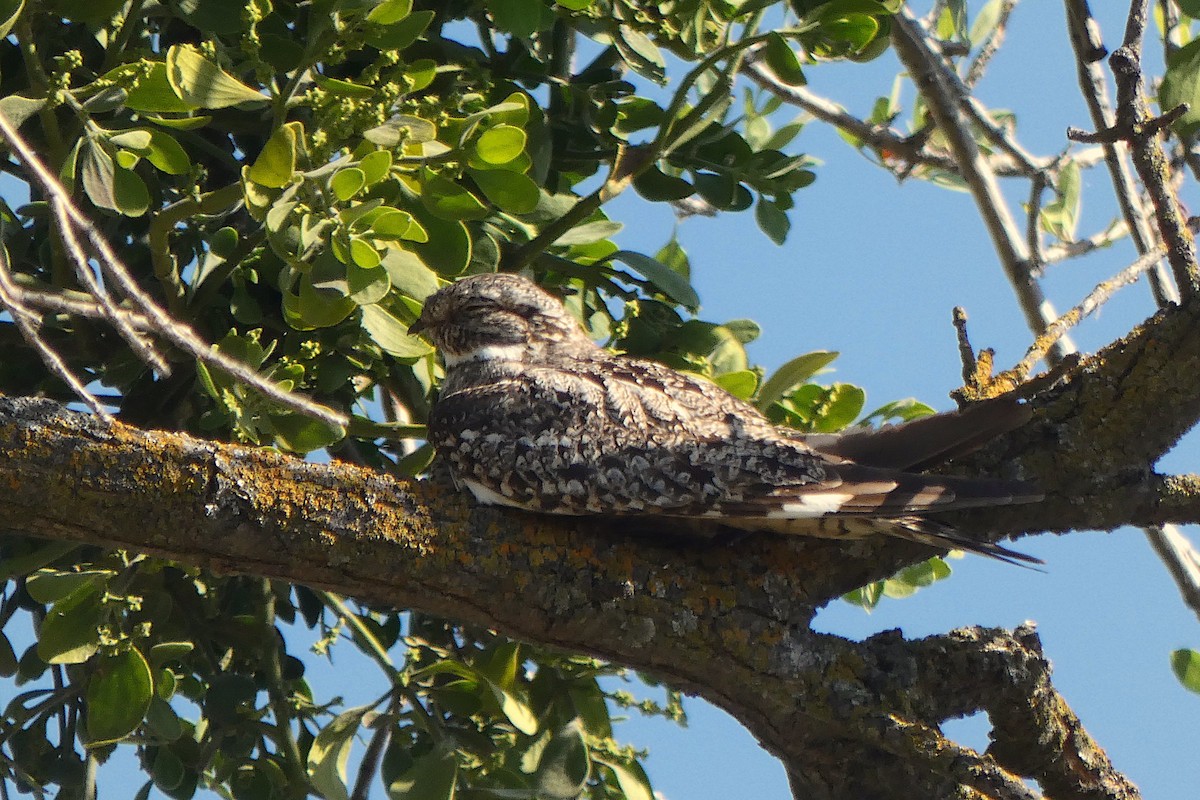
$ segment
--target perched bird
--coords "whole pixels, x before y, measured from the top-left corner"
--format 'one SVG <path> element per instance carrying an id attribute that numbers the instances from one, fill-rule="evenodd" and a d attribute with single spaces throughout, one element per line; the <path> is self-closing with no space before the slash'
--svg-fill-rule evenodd
<path id="1" fill-rule="evenodd" d="M 1035 501 L 1042 496 L 1026 483 L 918 474 L 920 470 L 971 450 L 1028 419 L 1028 408 L 1004 398 L 901 425 L 840 435 L 807 435 L 774 425 L 751 406 L 703 378 L 678 372 L 658 363 L 616 355 L 595 344 L 561 302 L 526 278 L 512 274 L 485 274 L 465 278 L 430 295 L 412 332 L 424 331 L 444 357 L 446 375 L 429 421 L 429 440 L 448 463 L 455 480 L 483 503 L 554 514 L 634 515 L 711 520 L 733 528 L 830 537 L 850 537 L 882 533 L 942 548 L 960 548 L 1002 559 L 1038 562 L 1033 558 L 995 544 L 975 540 L 924 516 L 931 512 Z"/>

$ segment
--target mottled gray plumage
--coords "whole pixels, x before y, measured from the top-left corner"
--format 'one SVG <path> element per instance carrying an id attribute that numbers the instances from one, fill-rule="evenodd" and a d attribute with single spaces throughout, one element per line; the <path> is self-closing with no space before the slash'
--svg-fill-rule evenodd
<path id="1" fill-rule="evenodd" d="M 974 448 L 1027 419 L 1028 411 L 1015 401 L 1003 400 L 876 431 L 837 436 L 806 436 L 771 424 L 754 408 L 707 381 L 652 362 L 615 355 L 593 343 L 560 301 L 519 275 L 493 274 L 466 278 L 431 295 L 414 330 L 425 330 L 446 360 L 446 377 L 429 423 L 429 437 L 458 480 L 482 502 L 558 514 L 651 515 L 709 519 L 734 528 L 823 536 L 857 536 L 881 532 L 944 548 L 962 548 L 1006 559 L 1036 560 L 994 544 L 973 541 L 945 525 L 923 518 L 927 512 L 1027 502 L 1041 497 L 1026 484 L 915 474 L 921 469 Z"/>

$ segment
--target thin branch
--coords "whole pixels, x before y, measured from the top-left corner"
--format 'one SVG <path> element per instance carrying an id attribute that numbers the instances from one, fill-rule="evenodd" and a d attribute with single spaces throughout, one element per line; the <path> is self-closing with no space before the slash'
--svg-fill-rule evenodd
<path id="1" fill-rule="evenodd" d="M 1151 201 L 1159 234 L 1167 245 L 1166 254 L 1179 292 L 1183 298 L 1195 293 L 1200 286 L 1200 269 L 1194 251 L 1194 238 L 1185 225 L 1185 218 L 1170 179 L 1169 165 L 1159 135 L 1181 112 L 1178 108 L 1158 117 L 1152 115 L 1146 94 L 1141 59 L 1149 0 L 1133 0 L 1127 20 L 1124 42 L 1110 57 L 1109 63 L 1114 75 L 1117 93 L 1115 120 L 1111 126 L 1099 127 L 1095 135 L 1068 129 L 1068 137 L 1081 141 L 1128 142 L 1134 167 Z M 1069 9 L 1072 32 L 1078 29 L 1078 20 L 1087 11 L 1085 7 Z"/>
<path id="2" fill-rule="evenodd" d="M 0 305 L 9 311 L 22 336 L 38 353 L 42 361 L 50 372 L 61 380 L 105 423 L 113 423 L 113 418 L 96 396 L 86 388 L 42 337 L 39 330 L 40 318 L 22 304 L 20 298 L 20 289 L 12 281 L 9 273 L 8 262 L 4 248 L 0 246 Z"/>
<path id="3" fill-rule="evenodd" d="M 947 75 L 950 71 L 941 57 L 930 50 L 925 35 L 907 12 L 893 16 L 893 40 L 897 53 L 925 98 L 940 129 L 948 142 L 978 209 L 1029 326 L 1035 330 L 1041 330 L 1059 316 L 1030 272 L 1029 255 L 1021 232 L 996 181 L 996 177 L 967 128 L 960 97 L 952 86 L 958 79 Z M 1065 337 L 1054 345 L 1052 356 L 1059 359 L 1074 348 Z"/>
<path id="4" fill-rule="evenodd" d="M 147 364 L 161 375 L 170 375 L 170 369 L 165 360 L 150 342 L 128 324 L 124 315 L 117 309 L 108 293 L 101 287 L 93 272 L 86 254 L 76 235 L 63 199 L 53 196 L 50 201 L 51 216 L 56 222 L 55 228 L 81 282 L 95 300 L 105 318 L 117 331 L 143 363 Z"/>
<path id="5" fill-rule="evenodd" d="M 991 60 L 1002 45 L 1007 31 L 1008 22 L 1018 0 L 1003 0 L 999 9 L 997 22 L 995 27 L 985 40 L 969 66 L 963 81 L 965 86 L 969 89 L 973 89 L 976 84 L 982 77 Z"/>
<path id="6" fill-rule="evenodd" d="M 1116 290 L 1132 283 L 1161 260 L 1167 251 L 1165 245 L 1159 245 L 1114 276 L 1099 283 L 1081 302 L 1045 328 L 1039 335 L 1022 360 L 1013 369 L 1022 381 L 1028 376 L 1037 362 L 1045 358 L 1050 349 L 1072 328 L 1103 305 Z M 1189 222 L 1189 228 L 1194 231 L 1200 230 L 1200 218 L 1193 217 Z"/>

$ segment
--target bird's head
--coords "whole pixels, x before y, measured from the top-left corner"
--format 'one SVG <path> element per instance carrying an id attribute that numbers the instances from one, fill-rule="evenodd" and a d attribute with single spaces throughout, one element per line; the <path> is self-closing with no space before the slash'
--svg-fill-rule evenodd
<path id="1" fill-rule="evenodd" d="M 410 332 L 424 332 L 440 351 L 448 368 L 464 362 L 494 360 L 534 362 L 555 353 L 570 354 L 595 347 L 576 320 L 559 300 L 522 276 L 511 274 L 485 274 L 467 277 L 441 289 L 429 297 L 417 322 L 410 328 Z"/>

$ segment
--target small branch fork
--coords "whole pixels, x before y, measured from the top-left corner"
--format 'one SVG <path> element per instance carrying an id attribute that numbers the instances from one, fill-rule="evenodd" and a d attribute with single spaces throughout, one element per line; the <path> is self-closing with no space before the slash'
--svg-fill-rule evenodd
<path id="1" fill-rule="evenodd" d="M 53 224 L 81 285 L 87 290 L 79 298 L 22 286 L 4 250 L 0 246 L 0 304 L 10 312 L 24 339 L 35 349 L 49 370 L 62 380 L 99 417 L 109 423 L 113 419 L 104 405 L 71 370 L 40 334 L 41 316 L 37 310 L 80 315 L 109 322 L 143 362 L 163 376 L 170 373 L 168 361 L 150 336 L 160 337 L 194 358 L 226 373 L 283 406 L 333 425 L 345 425 L 348 419 L 342 414 L 284 389 L 242 363 L 212 349 L 190 327 L 172 317 L 142 291 L 100 233 L 74 204 L 66 190 L 8 121 L 0 113 L 0 136 L 6 141 L 48 201 Z M 116 288 L 125 299 L 120 305 L 105 288 L 92 265 L 93 260 L 105 284 Z"/>

